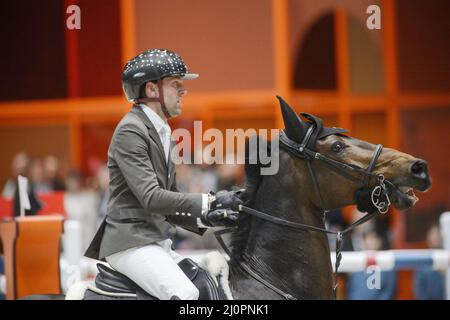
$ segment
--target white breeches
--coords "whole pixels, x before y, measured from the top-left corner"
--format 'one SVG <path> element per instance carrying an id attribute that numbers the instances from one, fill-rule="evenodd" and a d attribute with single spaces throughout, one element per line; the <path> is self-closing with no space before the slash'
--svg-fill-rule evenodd
<path id="1" fill-rule="evenodd" d="M 199 296 L 199 291 L 179 267 L 177 263 L 183 259 L 183 257 L 171 249 L 172 240 L 167 239 L 156 243 L 140 247 L 131 248 L 106 257 L 106 260 L 112 268 L 125 275 L 132 280 L 147 292 L 161 300 L 168 300 L 173 296 L 177 296 L 183 300 L 197 300 Z"/>

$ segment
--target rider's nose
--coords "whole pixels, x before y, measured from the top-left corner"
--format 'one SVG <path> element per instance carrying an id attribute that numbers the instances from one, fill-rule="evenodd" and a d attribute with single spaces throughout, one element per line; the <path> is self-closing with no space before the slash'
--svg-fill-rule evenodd
<path id="1" fill-rule="evenodd" d="M 182 89 L 180 92 L 180 96 L 184 96 L 187 95 L 187 90 L 186 89 Z"/>

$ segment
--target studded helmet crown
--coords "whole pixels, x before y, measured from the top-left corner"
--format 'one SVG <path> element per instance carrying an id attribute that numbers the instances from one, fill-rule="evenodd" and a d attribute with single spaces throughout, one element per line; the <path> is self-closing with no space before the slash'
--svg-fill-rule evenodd
<path id="1" fill-rule="evenodd" d="M 141 98 L 146 98 L 144 97 L 140 97 L 141 89 L 146 82 L 160 80 L 169 76 L 179 76 L 183 79 L 188 80 L 197 78 L 199 74 L 189 73 L 187 66 L 179 55 L 174 52 L 164 49 L 152 49 L 143 52 L 126 63 L 122 75 L 122 85 L 127 99 L 131 102 L 136 102 Z"/>

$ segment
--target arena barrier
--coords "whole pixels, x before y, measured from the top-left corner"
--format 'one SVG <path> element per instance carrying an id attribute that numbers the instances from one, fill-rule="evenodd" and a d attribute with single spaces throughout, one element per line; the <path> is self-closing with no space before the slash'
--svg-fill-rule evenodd
<path id="1" fill-rule="evenodd" d="M 396 250 L 374 251 L 357 251 L 353 252 L 347 251 L 342 252 L 342 259 L 339 267 L 339 271 L 344 273 L 365 271 L 370 266 L 378 266 L 380 271 L 399 270 L 409 270 L 425 268 L 433 270 L 447 270 L 450 265 L 450 252 L 446 250 L 409 249 L 407 250 Z M 335 254 L 333 252 L 331 256 L 334 271 Z"/>
<path id="2" fill-rule="evenodd" d="M 450 212 L 443 212 L 440 217 L 440 225 L 443 249 L 439 250 L 425 249 L 394 250 L 378 251 L 370 251 L 342 252 L 342 259 L 339 268 L 339 272 L 345 273 L 366 271 L 369 266 L 378 266 L 380 271 L 397 270 L 415 270 L 424 268 L 434 270 L 440 270 L 445 272 L 445 281 L 446 299 L 450 301 Z M 331 258 L 334 271 L 335 253 L 332 251 Z"/>

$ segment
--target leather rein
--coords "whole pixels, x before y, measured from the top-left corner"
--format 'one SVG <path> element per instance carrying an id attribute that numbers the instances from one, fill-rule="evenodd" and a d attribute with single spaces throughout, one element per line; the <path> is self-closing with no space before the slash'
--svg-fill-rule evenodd
<path id="1" fill-rule="evenodd" d="M 336 298 L 338 284 L 336 278 L 342 257 L 342 241 L 343 235 L 352 230 L 359 225 L 373 218 L 379 214 L 383 214 L 387 212 L 390 206 L 389 193 L 385 183 L 392 184 L 384 178 L 383 174 L 374 174 L 373 170 L 382 151 L 383 146 L 380 144 L 377 145 L 369 165 L 366 169 L 357 166 L 344 163 L 330 158 L 318 152 L 311 150 L 307 147 L 309 141 L 315 128 L 313 124 L 310 125 L 301 144 L 289 139 L 283 130 L 280 135 L 281 147 L 296 157 L 307 161 L 308 170 L 312 180 L 314 188 L 320 200 L 322 208 L 325 208 L 319 185 L 314 171 L 311 165 L 311 160 L 317 160 L 327 164 L 330 169 L 348 179 L 356 183 L 361 184 L 363 188 L 369 188 L 369 182 L 371 178 L 376 178 L 377 182 L 370 194 L 371 201 L 376 210 L 370 212 L 341 231 L 331 231 L 324 228 L 303 224 L 282 219 L 252 208 L 242 205 L 239 206 L 239 211 L 246 213 L 275 224 L 295 229 L 306 230 L 336 235 L 335 283 L 333 290 Z M 243 262 L 240 262 L 240 267 L 256 280 L 288 300 L 298 300 L 294 296 L 278 288 L 260 276 L 251 268 Z M 231 259 L 231 252 L 223 240 L 221 235 L 232 232 L 235 227 L 232 227 L 213 232 L 219 243 Z M 360 179 L 353 176 L 351 173 L 361 174 L 364 178 Z"/>

